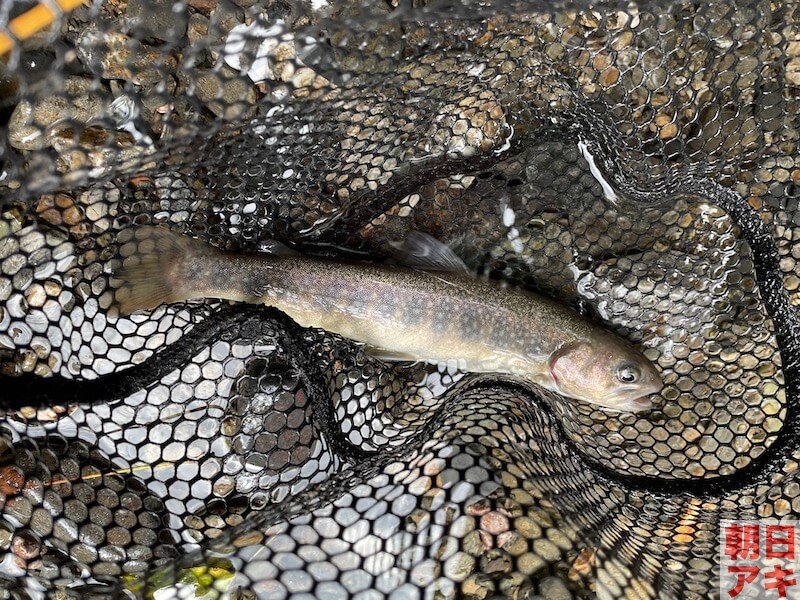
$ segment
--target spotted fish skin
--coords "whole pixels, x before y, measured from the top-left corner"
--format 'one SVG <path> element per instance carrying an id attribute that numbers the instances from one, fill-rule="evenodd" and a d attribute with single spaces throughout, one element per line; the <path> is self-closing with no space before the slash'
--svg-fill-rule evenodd
<path id="1" fill-rule="evenodd" d="M 403 359 L 441 362 L 458 358 L 466 370 L 476 372 L 499 372 L 523 377 L 561 394 L 617 410 L 642 410 L 650 407 L 646 396 L 661 390 L 661 380 L 650 361 L 619 337 L 579 316 L 576 312 L 547 298 L 518 289 L 508 288 L 458 272 L 430 271 L 365 263 L 347 263 L 296 255 L 250 255 L 225 252 L 160 227 L 147 227 L 136 233 L 141 247 L 139 264 L 121 269 L 116 275 L 122 282 L 118 303 L 122 313 L 151 309 L 162 303 L 199 298 L 216 298 L 275 306 L 303 326 L 323 328 L 378 349 L 378 354 Z M 620 381 L 620 372 L 636 375 L 636 382 Z"/>

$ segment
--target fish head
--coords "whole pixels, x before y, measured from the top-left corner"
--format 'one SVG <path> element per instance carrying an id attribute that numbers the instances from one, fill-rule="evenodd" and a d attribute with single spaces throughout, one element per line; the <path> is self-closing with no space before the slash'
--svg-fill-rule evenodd
<path id="1" fill-rule="evenodd" d="M 635 349 L 620 339 L 608 338 L 594 343 L 582 341 L 566 344 L 553 353 L 549 361 L 549 373 L 554 390 L 565 396 L 582 400 L 616 411 L 637 412 L 652 409 L 651 395 L 662 390 L 663 383 L 658 372 L 650 361 Z"/>

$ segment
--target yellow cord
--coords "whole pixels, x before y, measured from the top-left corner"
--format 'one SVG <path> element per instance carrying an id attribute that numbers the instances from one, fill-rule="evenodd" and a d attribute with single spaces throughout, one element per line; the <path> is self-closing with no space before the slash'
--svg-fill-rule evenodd
<path id="1" fill-rule="evenodd" d="M 15 44 L 14 38 L 24 40 L 52 23 L 57 15 L 45 4 L 39 4 L 15 18 L 8 24 L 8 30 L 13 36 L 8 35 L 8 33 L 0 31 L 0 55 L 4 54 L 11 50 Z M 82 4 L 85 0 L 55 0 L 55 2 L 63 12 L 67 12 Z"/>

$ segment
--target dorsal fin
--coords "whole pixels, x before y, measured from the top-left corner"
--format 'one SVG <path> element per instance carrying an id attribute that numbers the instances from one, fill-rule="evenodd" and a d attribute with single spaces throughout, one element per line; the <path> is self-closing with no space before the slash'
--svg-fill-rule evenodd
<path id="1" fill-rule="evenodd" d="M 404 240 L 390 243 L 394 249 L 394 256 L 398 263 L 402 265 L 423 270 L 471 273 L 466 265 L 448 246 L 423 232 L 413 232 Z"/>

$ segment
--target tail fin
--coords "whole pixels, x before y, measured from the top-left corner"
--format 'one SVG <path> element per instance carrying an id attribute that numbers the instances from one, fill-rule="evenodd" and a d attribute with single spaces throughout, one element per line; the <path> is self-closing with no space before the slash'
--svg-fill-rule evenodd
<path id="1" fill-rule="evenodd" d="M 152 309 L 163 303 L 187 300 L 191 295 L 186 266 L 192 258 L 206 251 L 207 247 L 203 242 L 178 234 L 164 227 L 145 226 L 138 229 L 132 242 L 135 246 L 125 265 L 116 271 L 114 277 L 122 282 L 115 295 L 115 303 L 123 314 Z"/>

